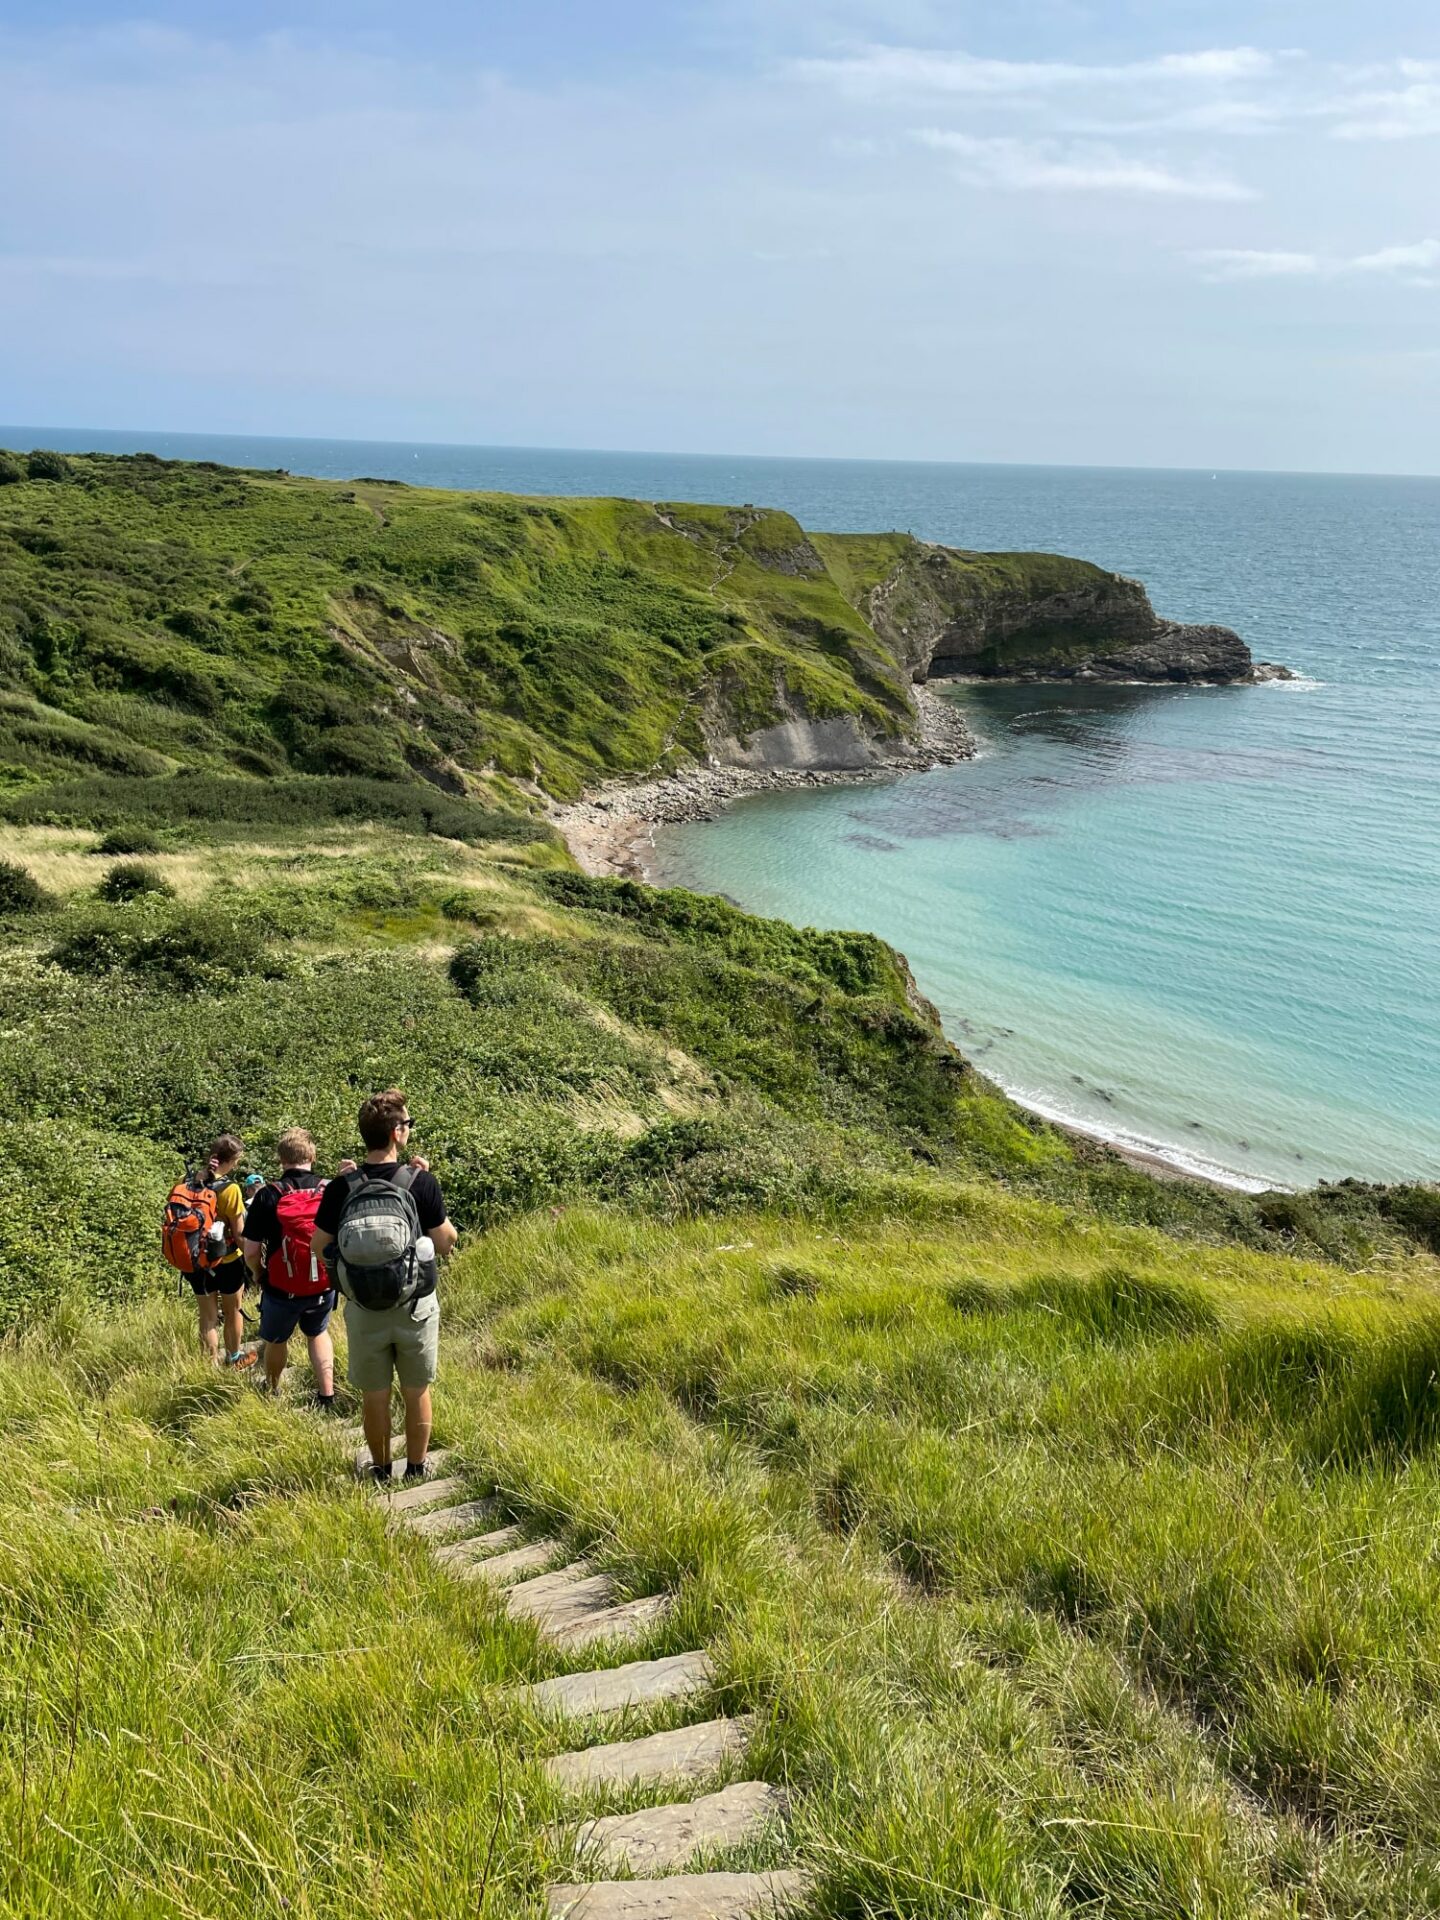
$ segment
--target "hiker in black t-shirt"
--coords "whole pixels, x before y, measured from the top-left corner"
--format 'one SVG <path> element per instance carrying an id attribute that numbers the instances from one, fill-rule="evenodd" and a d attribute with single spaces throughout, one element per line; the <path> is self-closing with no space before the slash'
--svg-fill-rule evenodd
<path id="1" fill-rule="evenodd" d="M 282 1134 L 277 1145 L 282 1173 L 252 1199 L 246 1219 L 244 1249 L 248 1269 L 260 1285 L 260 1337 L 264 1347 L 265 1376 L 271 1392 L 276 1391 L 287 1360 L 288 1342 L 298 1326 L 307 1341 L 318 1405 L 323 1411 L 334 1411 L 334 1355 L 328 1324 L 337 1299 L 333 1280 L 312 1252 L 311 1241 L 325 1183 L 314 1171 L 315 1145 L 304 1129 L 294 1128 Z"/>
<path id="2" fill-rule="evenodd" d="M 315 1220 L 314 1252 L 331 1267 L 346 1295 L 347 1378 L 363 1395 L 363 1425 L 376 1479 L 391 1478 L 390 1399 L 392 1380 L 398 1377 L 405 1406 L 406 1478 L 423 1477 L 431 1427 L 430 1387 L 437 1369 L 439 1310 L 435 1287 L 436 1263 L 452 1250 L 458 1237 L 448 1218 L 440 1185 L 421 1159 L 400 1160 L 401 1147 L 408 1147 L 414 1123 L 404 1095 L 395 1088 L 369 1098 L 360 1109 L 359 1128 L 367 1150 L 359 1169 L 332 1180 L 323 1194 Z"/>

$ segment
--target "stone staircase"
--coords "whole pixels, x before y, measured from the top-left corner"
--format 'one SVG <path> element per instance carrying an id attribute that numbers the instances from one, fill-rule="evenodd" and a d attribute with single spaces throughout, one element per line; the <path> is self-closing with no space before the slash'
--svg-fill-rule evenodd
<path id="1" fill-rule="evenodd" d="M 748 1778 L 700 1792 L 743 1760 L 751 1730 L 749 1719 L 721 1717 L 634 1739 L 580 1747 L 548 1760 L 545 1770 L 561 1794 L 578 1797 L 609 1789 L 651 1787 L 681 1796 L 640 1810 L 577 1819 L 566 1834 L 581 1870 L 601 1876 L 549 1885 L 545 1895 L 552 1920 L 771 1920 L 801 1905 L 810 1891 L 810 1877 L 797 1869 L 756 1872 L 688 1871 L 694 1861 L 774 1832 L 785 1821 L 785 1795 L 771 1784 Z M 582 1560 L 565 1564 L 562 1543 L 552 1539 L 524 1542 L 515 1526 L 498 1525 L 498 1502 L 468 1498 L 462 1478 L 431 1478 L 382 1492 L 392 1526 L 417 1535 L 451 1575 L 499 1593 L 511 1618 L 532 1623 L 546 1642 L 565 1651 L 594 1644 L 617 1652 L 664 1618 L 671 1600 L 663 1594 L 619 1601 L 611 1579 Z M 714 1679 L 707 1652 L 698 1649 L 657 1659 L 624 1661 L 513 1688 L 512 1695 L 540 1714 L 586 1724 L 667 1701 L 703 1701 Z M 362 1446 L 356 1466 L 369 1459 Z"/>

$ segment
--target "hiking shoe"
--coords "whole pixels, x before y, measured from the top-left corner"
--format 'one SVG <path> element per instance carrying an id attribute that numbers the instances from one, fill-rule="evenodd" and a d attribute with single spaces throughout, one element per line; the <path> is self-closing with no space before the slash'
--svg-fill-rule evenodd
<path id="1" fill-rule="evenodd" d="M 412 1463 L 407 1460 L 403 1478 L 408 1482 L 428 1478 L 428 1462 Z"/>
<path id="2" fill-rule="evenodd" d="M 369 1469 L 370 1476 L 380 1485 L 388 1485 L 392 1479 L 393 1471 L 393 1463 L 387 1463 L 381 1465 L 372 1463 Z"/>
<path id="3" fill-rule="evenodd" d="M 223 1364 L 228 1368 L 232 1368 L 238 1371 L 245 1371 L 255 1366 L 257 1362 L 257 1356 L 253 1349 L 243 1349 L 235 1353 L 224 1355 Z"/>
<path id="4" fill-rule="evenodd" d="M 323 1415 L 335 1415 L 338 1411 L 334 1392 L 328 1395 L 315 1394 L 315 1408 Z"/>

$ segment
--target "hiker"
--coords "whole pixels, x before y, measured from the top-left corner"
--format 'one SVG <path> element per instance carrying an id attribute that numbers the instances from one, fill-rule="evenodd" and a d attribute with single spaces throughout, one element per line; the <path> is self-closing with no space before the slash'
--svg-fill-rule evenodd
<path id="1" fill-rule="evenodd" d="M 245 1224 L 244 1256 L 260 1291 L 260 1334 L 267 1387 L 276 1393 L 287 1359 L 289 1342 L 297 1326 L 306 1338 L 319 1409 L 334 1412 L 334 1353 L 328 1326 L 337 1298 L 332 1278 L 312 1250 L 312 1236 L 325 1182 L 314 1170 L 315 1144 L 305 1129 L 291 1128 L 280 1135 L 277 1146 L 281 1171 L 277 1180 L 263 1185 L 251 1201 Z"/>
<path id="2" fill-rule="evenodd" d="M 166 1259 L 188 1279 L 197 1303 L 200 1349 L 211 1359 L 221 1363 L 220 1324 L 224 1327 L 223 1365 L 243 1370 L 255 1365 L 256 1354 L 244 1346 L 241 1296 L 247 1273 L 241 1241 L 245 1217 L 244 1198 L 236 1170 L 244 1153 L 243 1143 L 233 1134 L 223 1133 L 215 1139 L 205 1164 L 189 1170 L 167 1199 L 161 1244 Z"/>
<path id="3" fill-rule="evenodd" d="M 346 1299 L 349 1383 L 362 1393 L 362 1420 L 376 1480 L 388 1481 L 392 1474 L 390 1400 L 392 1377 L 398 1378 L 405 1406 L 406 1480 L 424 1477 L 431 1424 L 430 1388 L 437 1369 L 439 1308 L 435 1290 L 437 1262 L 452 1250 L 459 1236 L 448 1219 L 440 1184 L 420 1159 L 399 1159 L 411 1138 L 414 1122 L 403 1093 L 392 1088 L 367 1099 L 359 1112 L 359 1128 L 366 1150 L 362 1164 L 327 1184 L 316 1217 L 313 1250 L 329 1267 Z"/>

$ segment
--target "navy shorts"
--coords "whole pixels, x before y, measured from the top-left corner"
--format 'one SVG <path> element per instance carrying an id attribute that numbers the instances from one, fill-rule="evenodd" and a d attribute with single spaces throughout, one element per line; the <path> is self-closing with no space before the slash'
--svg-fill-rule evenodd
<path id="1" fill-rule="evenodd" d="M 246 1264 L 243 1258 L 237 1258 L 215 1267 L 203 1269 L 186 1275 L 194 1293 L 198 1297 L 218 1294 L 228 1296 L 240 1291 L 246 1283 L 248 1277 Z"/>
<path id="2" fill-rule="evenodd" d="M 325 1331 L 338 1296 L 334 1287 L 319 1295 L 293 1296 L 266 1285 L 262 1286 L 260 1303 L 259 1336 L 263 1341 L 285 1344 L 298 1328 L 309 1339 Z"/>

